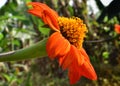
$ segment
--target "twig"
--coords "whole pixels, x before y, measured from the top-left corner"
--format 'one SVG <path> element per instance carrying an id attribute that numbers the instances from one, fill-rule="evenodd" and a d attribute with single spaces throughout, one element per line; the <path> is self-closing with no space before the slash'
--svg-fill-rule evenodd
<path id="1" fill-rule="evenodd" d="M 107 42 L 118 38 L 119 36 L 118 34 L 117 36 L 110 38 L 97 40 L 87 41 L 84 42 L 86 43 L 96 43 Z"/>

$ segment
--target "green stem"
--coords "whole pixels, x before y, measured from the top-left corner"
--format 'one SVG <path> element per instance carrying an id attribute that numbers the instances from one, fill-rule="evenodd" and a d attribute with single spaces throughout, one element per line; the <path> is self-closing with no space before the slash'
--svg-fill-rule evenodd
<path id="1" fill-rule="evenodd" d="M 9 61 L 15 61 L 28 59 L 32 58 L 41 57 L 41 58 L 45 56 L 47 56 L 46 51 L 46 43 L 47 39 L 44 39 L 44 40 L 37 42 L 37 43 L 30 46 L 29 47 L 18 50 L 5 53 L 0 54 L 0 62 Z"/>

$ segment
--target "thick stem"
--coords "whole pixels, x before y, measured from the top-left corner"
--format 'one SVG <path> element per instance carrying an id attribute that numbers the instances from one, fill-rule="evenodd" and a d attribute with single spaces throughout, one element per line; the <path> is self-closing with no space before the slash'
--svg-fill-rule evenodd
<path id="1" fill-rule="evenodd" d="M 37 43 L 25 48 L 18 50 L 5 53 L 0 54 L 0 62 L 9 61 L 15 61 L 28 59 L 32 58 L 41 57 L 41 58 L 45 56 L 47 56 L 46 51 L 46 43 L 47 39 L 44 39 L 44 40 L 37 42 Z"/>

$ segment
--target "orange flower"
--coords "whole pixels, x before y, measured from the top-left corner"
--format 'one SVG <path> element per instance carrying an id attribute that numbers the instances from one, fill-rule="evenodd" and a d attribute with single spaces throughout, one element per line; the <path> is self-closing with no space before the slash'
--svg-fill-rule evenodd
<path id="1" fill-rule="evenodd" d="M 42 3 L 34 2 L 32 2 L 28 4 L 33 6 L 33 8 L 29 9 L 28 12 L 36 16 L 41 18 L 45 23 L 45 24 L 49 25 L 52 30 L 54 30 L 54 32 L 49 38 L 46 45 L 46 49 L 49 57 L 52 59 L 58 58 L 59 63 L 63 70 L 68 69 L 68 75 L 70 80 L 70 84 L 73 84 L 77 82 L 81 76 L 87 77 L 89 79 L 96 80 L 97 78 L 97 76 L 94 70 L 94 69 L 91 64 L 89 58 L 84 49 L 82 46 L 83 40 L 87 31 L 87 30 L 86 26 L 80 18 L 76 17 L 66 18 L 68 17 L 62 17 L 58 16 L 58 14 L 53 10 L 46 5 Z"/>
<path id="2" fill-rule="evenodd" d="M 114 28 L 116 33 L 120 34 L 120 25 L 116 24 L 115 23 L 115 28 Z"/>

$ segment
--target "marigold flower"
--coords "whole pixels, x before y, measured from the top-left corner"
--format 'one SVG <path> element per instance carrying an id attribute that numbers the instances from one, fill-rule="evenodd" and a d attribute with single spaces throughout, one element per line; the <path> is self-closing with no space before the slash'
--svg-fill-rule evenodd
<path id="1" fill-rule="evenodd" d="M 115 24 L 115 28 L 114 28 L 116 33 L 120 34 L 120 25 L 119 24 Z"/>
<path id="2" fill-rule="evenodd" d="M 87 77 L 88 79 L 95 80 L 97 79 L 97 76 L 92 65 L 91 64 L 89 58 L 87 54 L 82 46 L 83 41 L 85 36 L 85 34 L 87 31 L 87 30 L 86 26 L 80 18 L 76 17 L 66 18 L 68 17 L 62 17 L 58 16 L 58 14 L 53 10 L 46 5 L 42 3 L 36 2 L 32 2 L 28 4 L 33 6 L 33 8 L 29 9 L 28 12 L 36 16 L 41 18 L 45 23 L 45 24 L 49 25 L 52 30 L 54 30 L 54 32 L 49 38 L 46 45 L 46 50 L 48 54 L 48 56 L 52 59 L 58 58 L 59 63 L 63 70 L 68 69 L 68 74 L 70 82 L 70 84 L 74 84 L 78 81 L 81 76 Z"/>

